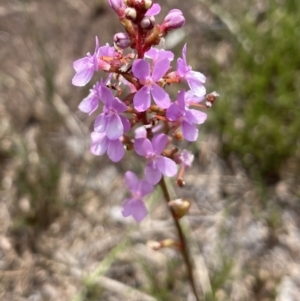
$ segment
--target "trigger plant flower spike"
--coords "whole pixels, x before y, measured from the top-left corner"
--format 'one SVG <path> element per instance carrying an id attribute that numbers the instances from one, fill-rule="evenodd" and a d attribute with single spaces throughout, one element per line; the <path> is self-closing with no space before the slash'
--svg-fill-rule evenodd
<path id="1" fill-rule="evenodd" d="M 158 48 L 159 44 L 163 45 L 163 39 L 169 32 L 181 27 L 185 24 L 185 18 L 181 10 L 177 8 L 172 8 L 159 25 L 154 18 L 161 12 L 161 6 L 151 0 L 107 0 L 123 28 L 120 32 L 116 32 L 110 41 L 100 41 L 96 36 L 94 52 L 76 60 L 73 64 L 75 72 L 72 82 L 74 86 L 84 86 L 93 79 L 94 84 L 89 93 L 79 104 L 79 108 L 82 112 L 95 117 L 94 130 L 91 134 L 91 152 L 97 156 L 107 156 L 113 162 L 118 162 L 126 156 L 135 156 L 144 166 L 144 188 L 146 181 L 151 186 L 155 187 L 161 184 L 165 177 L 176 178 L 176 182 L 184 176 L 182 170 L 183 162 L 177 158 L 185 157 L 190 158 L 189 151 L 180 149 L 181 141 L 185 140 L 190 142 L 197 141 L 199 134 L 199 126 L 205 122 L 207 115 L 204 111 L 211 107 L 211 99 L 217 96 L 216 92 L 206 95 L 206 90 L 204 85 L 206 78 L 201 72 L 193 70 L 187 61 L 187 45 L 183 44 L 182 57 L 177 58 L 177 64 L 173 65 L 174 55 L 173 51 Z M 123 204 L 123 210 L 124 216 L 132 216 L 136 221 L 140 222 L 147 216 L 147 210 L 140 198 L 145 195 L 132 186 L 141 184 L 133 173 L 126 173 L 126 184 L 134 197 Z M 182 82 L 186 82 L 186 87 L 179 92 L 177 98 L 173 99 L 168 92 L 169 86 L 175 86 Z M 205 104 L 200 103 L 206 98 Z"/>
<path id="2" fill-rule="evenodd" d="M 182 56 L 176 59 L 177 63 L 173 63 L 175 55 L 171 50 L 160 49 L 157 45 L 163 45 L 163 39 L 170 32 L 183 26 L 186 20 L 181 10 L 174 8 L 164 17 L 161 24 L 156 23 L 156 17 L 161 11 L 160 5 L 152 0 L 106 0 L 123 28 L 112 36 L 110 41 L 100 41 L 96 36 L 94 52 L 73 62 L 75 73 L 71 83 L 76 86 L 84 86 L 93 80 L 93 86 L 88 94 L 79 104 L 79 110 L 95 118 L 94 130 L 91 134 L 91 144 L 90 151 L 97 156 L 107 156 L 113 162 L 118 162 L 124 158 L 133 157 L 140 161 L 144 172 L 144 179 L 140 180 L 134 172 L 127 171 L 124 176 L 129 195 L 122 204 L 122 213 L 124 217 L 132 217 L 138 222 L 143 221 L 148 214 L 145 196 L 150 195 L 158 185 L 162 190 L 164 198 L 169 204 L 170 211 L 174 221 L 183 216 L 189 207 L 179 208 L 183 204 L 190 204 L 190 201 L 176 202 L 176 210 L 183 214 L 176 214 L 166 183 L 164 178 L 170 178 L 180 187 L 184 186 L 184 173 L 192 164 L 194 156 L 190 151 L 180 148 L 184 141 L 195 142 L 198 138 L 201 125 L 207 120 L 207 113 L 203 112 L 211 107 L 218 95 L 215 91 L 207 95 L 205 86 L 206 78 L 201 72 L 193 70 L 187 59 L 187 44 L 183 45 Z M 175 224 L 179 234 L 181 249 L 188 271 L 190 282 L 197 300 L 197 294 L 189 260 L 189 253 L 179 224 L 176 220 Z M 180 91 L 175 99 L 169 93 L 170 85 Z M 179 87 L 179 83 L 184 83 L 185 88 Z"/>

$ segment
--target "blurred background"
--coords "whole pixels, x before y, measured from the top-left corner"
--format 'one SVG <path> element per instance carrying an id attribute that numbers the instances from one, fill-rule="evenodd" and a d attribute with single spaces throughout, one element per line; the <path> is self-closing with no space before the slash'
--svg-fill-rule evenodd
<path id="1" fill-rule="evenodd" d="M 166 249 L 156 252 L 147 247 L 147 241 L 177 237 L 172 222 L 159 191 L 149 198 L 147 205 L 151 213 L 140 225 L 120 215 L 120 206 L 127 194 L 123 186 L 123 173 L 129 169 L 139 170 L 136 164 L 129 154 L 120 164 L 111 164 L 106 156 L 95 157 L 89 153 L 89 136 L 95 116 L 88 117 L 77 109 L 79 103 L 88 93 L 92 83 L 83 88 L 73 87 L 70 82 L 74 74 L 72 63 L 94 49 L 94 36 L 98 36 L 101 44 L 112 42 L 113 34 L 123 30 L 106 0 L 0 0 L 0 211 L 0 300 L 64 301 L 129 300 L 143 301 L 166 300 L 174 301 L 193 300 L 180 254 L 176 250 Z M 244 1 L 216 0 L 161 0 L 162 12 L 157 18 L 160 23 L 170 9 L 180 8 L 186 17 L 186 25 L 168 36 L 166 46 L 180 56 L 183 45 L 188 42 L 188 63 L 206 75 L 208 91 L 217 91 L 221 96 L 210 110 L 207 122 L 201 126 L 198 143 L 186 146 L 195 153 L 195 163 L 186 176 L 186 188 L 172 190 L 173 197 L 184 197 L 193 201 L 189 215 L 183 219 L 197 270 L 197 282 L 202 295 L 209 301 L 235 300 L 240 301 L 295 301 L 300 300 L 300 107 L 300 0 L 248 0 Z"/>

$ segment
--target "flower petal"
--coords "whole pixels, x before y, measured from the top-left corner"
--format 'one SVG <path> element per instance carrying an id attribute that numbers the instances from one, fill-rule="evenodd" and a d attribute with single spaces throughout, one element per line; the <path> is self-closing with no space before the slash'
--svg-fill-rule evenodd
<path id="1" fill-rule="evenodd" d="M 186 78 L 188 80 L 194 80 L 200 83 L 204 84 L 206 82 L 206 78 L 204 74 L 200 73 L 202 72 L 194 71 L 190 70 L 187 75 Z M 199 96 L 204 96 L 202 95 L 196 95 Z"/>
<path id="2" fill-rule="evenodd" d="M 78 107 L 82 112 L 91 114 L 97 109 L 98 105 L 98 97 L 94 94 L 96 93 L 90 93 L 90 95 L 83 99 L 80 103 Z"/>
<path id="3" fill-rule="evenodd" d="M 184 78 L 185 75 L 188 70 L 188 69 L 184 61 L 182 60 L 184 59 L 178 58 L 177 61 L 177 69 L 178 75 L 182 78 Z"/>
<path id="4" fill-rule="evenodd" d="M 125 199 L 122 205 L 123 209 L 122 211 L 122 215 L 125 217 L 127 217 L 131 215 L 133 210 L 132 209 L 132 203 L 134 202 L 134 198 L 129 198 Z"/>
<path id="5" fill-rule="evenodd" d="M 142 59 L 139 59 L 134 62 L 132 67 L 132 71 L 135 77 L 141 80 L 145 80 L 146 78 L 150 76 L 150 66 L 148 62 Z"/>
<path id="6" fill-rule="evenodd" d="M 178 94 L 177 98 L 178 102 L 178 104 L 181 110 L 184 111 L 185 111 L 186 106 L 185 101 L 185 90 L 181 90 Z"/>
<path id="7" fill-rule="evenodd" d="M 127 110 L 127 106 L 118 98 L 116 97 L 112 99 L 112 104 L 111 104 L 113 109 L 117 112 L 120 113 L 122 113 Z"/>
<path id="8" fill-rule="evenodd" d="M 151 103 L 150 90 L 148 86 L 143 86 L 140 90 L 135 93 L 133 101 L 134 103 L 134 107 L 138 112 L 142 112 L 147 110 L 150 106 Z"/>
<path id="9" fill-rule="evenodd" d="M 108 141 L 105 133 L 102 133 L 92 132 L 91 135 L 92 142 L 90 150 L 94 155 L 98 155 L 98 156 L 102 155 L 106 152 L 107 148 Z"/>
<path id="10" fill-rule="evenodd" d="M 125 153 L 125 151 L 123 145 L 119 139 L 115 139 L 117 140 L 110 140 L 108 144 L 108 148 L 107 152 L 108 156 L 113 162 L 116 162 L 120 161 L 123 157 Z"/>
<path id="11" fill-rule="evenodd" d="M 161 172 L 158 169 L 154 169 L 151 163 L 149 163 L 145 168 L 144 173 L 147 180 L 150 184 L 156 185 L 160 180 L 162 176 Z"/>
<path id="12" fill-rule="evenodd" d="M 182 50 L 182 57 L 185 64 L 187 66 L 186 54 L 187 50 L 187 44 L 185 44 Z"/>
<path id="13" fill-rule="evenodd" d="M 206 98 L 203 96 L 199 96 L 201 97 L 196 96 L 192 90 L 190 90 L 185 93 L 185 102 L 187 105 L 191 105 L 191 103 L 198 103 L 204 100 Z M 205 95 L 206 91 L 205 91 L 204 95 Z M 203 89 L 205 90 L 205 88 Z"/>
<path id="14" fill-rule="evenodd" d="M 79 59 L 73 62 L 73 67 L 76 72 L 79 72 L 86 68 L 86 66 L 90 64 L 91 62 L 91 61 L 90 57 L 86 57 Z"/>
<path id="15" fill-rule="evenodd" d="M 125 174 L 125 184 L 130 191 L 133 192 L 131 191 L 136 191 L 136 188 L 139 182 L 139 180 L 135 173 L 131 172 L 132 171 L 127 171 Z"/>
<path id="16" fill-rule="evenodd" d="M 147 138 L 147 131 L 144 126 L 141 126 L 139 127 L 134 130 L 135 136 L 134 135 L 135 139 L 143 138 Z"/>
<path id="17" fill-rule="evenodd" d="M 112 102 L 114 98 L 114 97 L 111 90 L 105 86 L 101 86 L 100 90 L 101 92 L 101 99 L 102 103 L 109 107 L 111 107 Z"/>
<path id="18" fill-rule="evenodd" d="M 170 66 L 170 62 L 167 58 L 163 58 L 165 59 L 158 60 L 155 64 L 152 75 L 153 80 L 156 82 L 162 78 L 166 73 L 169 70 Z"/>
<path id="19" fill-rule="evenodd" d="M 153 98 L 156 104 L 161 108 L 165 109 L 169 107 L 171 102 L 170 98 L 168 94 L 165 90 L 155 83 L 154 83 L 151 90 Z"/>
<path id="20" fill-rule="evenodd" d="M 169 158 L 161 156 L 160 155 L 157 159 L 157 167 L 160 171 L 163 174 L 168 177 L 171 177 L 177 174 L 177 166 L 175 162 Z"/>
<path id="21" fill-rule="evenodd" d="M 131 129 L 131 125 L 128 119 L 125 117 L 121 115 L 119 115 L 120 118 L 123 125 L 124 133 L 129 131 Z"/>
<path id="22" fill-rule="evenodd" d="M 188 83 L 190 88 L 196 96 L 201 97 L 205 95 L 206 93 L 206 89 L 202 84 L 200 81 L 192 79 L 187 80 Z"/>
<path id="23" fill-rule="evenodd" d="M 98 115 L 95 121 L 94 126 L 94 130 L 97 132 L 101 133 L 105 131 L 107 126 L 107 118 L 106 118 L 104 113 L 103 113 L 99 115 Z"/>
<path id="24" fill-rule="evenodd" d="M 106 133 L 108 138 L 111 140 L 114 140 L 119 138 L 123 135 L 124 131 L 123 124 L 119 115 L 115 114 L 114 114 L 107 118 L 107 120 Z"/>
<path id="25" fill-rule="evenodd" d="M 164 149 L 167 143 L 168 139 L 168 137 L 164 134 L 158 134 L 153 137 L 152 142 L 153 152 L 158 155 L 160 155 Z"/>
<path id="26" fill-rule="evenodd" d="M 137 191 L 141 197 L 146 196 L 144 195 L 150 194 L 153 190 L 153 185 L 151 185 L 148 181 L 144 180 L 140 180 L 138 185 L 136 186 L 138 187 Z"/>
<path id="27" fill-rule="evenodd" d="M 181 117 L 183 112 L 182 111 L 179 107 L 177 103 L 172 103 L 168 109 L 167 108 L 166 116 L 168 120 L 172 121 L 176 121 Z"/>
<path id="28" fill-rule="evenodd" d="M 190 124 L 184 121 L 183 120 L 182 126 L 183 136 L 184 136 L 186 140 L 191 141 L 196 141 L 198 137 L 198 131 L 197 127 L 193 124 Z"/>
<path id="29" fill-rule="evenodd" d="M 93 65 L 92 67 L 88 67 L 84 68 L 78 72 L 77 73 L 73 78 L 72 80 L 72 84 L 75 86 L 84 86 L 90 81 L 93 76 L 94 72 L 94 70 Z"/>
<path id="30" fill-rule="evenodd" d="M 190 109 L 186 114 L 186 118 L 187 118 L 189 123 L 193 123 L 200 124 L 204 123 L 207 118 L 207 114 L 203 112 L 194 109 Z"/>
<path id="31" fill-rule="evenodd" d="M 146 16 L 152 16 L 156 15 L 160 13 L 161 9 L 160 5 L 156 3 L 153 3 L 153 4 L 150 9 L 149 8 L 145 15 Z"/>
<path id="32" fill-rule="evenodd" d="M 140 222 L 147 216 L 148 212 L 142 199 L 138 199 L 130 198 L 124 201 L 122 207 L 123 205 L 122 215 L 125 217 L 132 215 L 133 218 L 138 222 Z"/>
<path id="33" fill-rule="evenodd" d="M 144 157 L 148 156 L 148 155 L 153 153 L 153 149 L 150 140 L 143 138 L 139 138 L 141 139 L 136 139 L 134 143 L 134 148 L 137 154 Z"/>

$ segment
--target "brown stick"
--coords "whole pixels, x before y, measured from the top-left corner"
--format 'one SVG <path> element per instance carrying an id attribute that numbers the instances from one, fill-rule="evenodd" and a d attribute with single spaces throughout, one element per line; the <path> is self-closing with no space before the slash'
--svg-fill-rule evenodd
<path id="1" fill-rule="evenodd" d="M 197 293 L 196 287 L 193 270 L 193 265 L 189 254 L 188 245 L 181 226 L 178 220 L 174 211 L 171 207 L 167 206 L 170 208 L 170 211 L 176 227 L 181 246 L 181 250 L 182 254 L 187 270 L 189 281 L 196 299 L 198 301 L 200 301 L 199 297 Z M 171 200 L 165 181 L 163 176 L 161 180 L 160 183 L 159 183 L 163 192 L 166 201 L 168 204 Z"/>

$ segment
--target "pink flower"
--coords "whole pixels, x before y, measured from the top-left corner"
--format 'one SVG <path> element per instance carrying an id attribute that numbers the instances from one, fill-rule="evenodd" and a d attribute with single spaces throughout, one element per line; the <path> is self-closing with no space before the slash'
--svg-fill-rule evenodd
<path id="1" fill-rule="evenodd" d="M 91 135 L 92 142 L 90 150 L 94 155 L 98 156 L 102 155 L 107 152 L 108 156 L 109 157 L 111 161 L 116 162 L 120 161 L 123 157 L 125 152 L 124 149 L 123 145 L 120 139 L 110 140 L 105 133 L 92 132 Z"/>
<path id="2" fill-rule="evenodd" d="M 182 126 L 183 135 L 187 141 L 195 141 L 198 137 L 198 130 L 195 124 L 199 124 L 204 123 L 208 115 L 200 111 L 194 109 L 190 109 L 186 104 L 185 99 L 185 91 L 183 90 L 178 93 L 177 102 L 172 103 L 166 112 L 166 116 L 170 121 L 175 122 Z"/>
<path id="3" fill-rule="evenodd" d="M 128 170 L 125 174 L 125 184 L 130 191 L 132 195 L 131 197 L 124 200 L 122 213 L 124 217 L 131 216 L 138 222 L 142 221 L 146 216 L 148 212 L 142 199 L 143 196 L 150 194 L 153 190 L 153 186 L 145 180 L 139 180 L 135 174 Z"/>
<path id="4" fill-rule="evenodd" d="M 132 70 L 135 77 L 139 79 L 140 83 L 144 86 L 139 90 L 136 93 L 133 100 L 135 109 L 140 112 L 146 111 L 150 107 L 151 101 L 151 95 L 158 106 L 162 108 L 168 108 L 170 104 L 170 98 L 163 88 L 160 87 L 156 82 L 160 80 L 166 73 L 170 67 L 170 62 L 166 57 L 156 62 L 154 66 L 152 75 L 150 71 L 150 66 L 148 62 L 142 59 L 136 60 L 133 64 Z"/>
<path id="5" fill-rule="evenodd" d="M 165 147 L 167 143 L 168 139 L 165 134 L 158 134 L 153 137 L 152 142 L 148 139 L 144 138 L 136 139 L 134 143 L 134 148 L 137 154 L 144 157 L 148 160 L 144 173 L 146 178 L 148 182 L 154 185 L 160 181 L 162 174 L 168 177 L 171 177 L 177 174 L 177 167 L 175 162 L 169 158 L 162 156 L 161 154 Z"/>
<path id="6" fill-rule="evenodd" d="M 87 53 L 87 56 L 78 60 L 76 60 L 73 64 L 73 68 L 75 69 L 76 73 L 72 80 L 72 84 L 76 86 L 84 86 L 90 81 L 93 76 L 94 72 L 98 70 L 98 57 L 97 53 L 99 48 L 99 42 L 97 36 L 96 39 L 96 44 L 94 54 Z"/>
<path id="7" fill-rule="evenodd" d="M 127 106 L 116 97 L 114 97 L 110 89 L 102 85 L 101 90 L 101 95 L 102 99 L 101 99 L 104 104 L 103 113 L 99 115 L 96 119 L 94 127 L 94 131 L 101 133 L 106 132 L 107 137 L 111 140 L 114 140 L 120 137 L 127 131 L 130 129 L 130 124 L 127 118 L 119 114 L 127 110 Z"/>
<path id="8" fill-rule="evenodd" d="M 196 96 L 201 97 L 205 95 L 206 91 L 205 87 L 203 85 L 204 82 L 205 84 L 206 78 L 202 73 L 198 72 L 192 70 L 192 67 L 187 64 L 186 55 L 186 44 L 185 44 L 182 51 L 182 58 L 178 58 L 177 63 L 177 72 L 179 76 L 181 79 L 185 79 L 189 85 L 190 88 Z"/>

